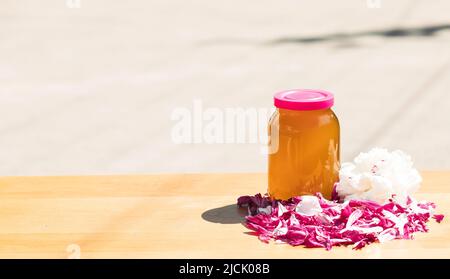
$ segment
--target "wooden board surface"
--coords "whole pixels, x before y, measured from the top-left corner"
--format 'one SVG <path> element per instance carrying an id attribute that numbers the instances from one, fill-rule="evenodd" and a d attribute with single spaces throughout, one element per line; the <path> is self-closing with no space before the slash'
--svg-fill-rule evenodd
<path id="1" fill-rule="evenodd" d="M 266 174 L 182 174 L 176 175 L 118 176 L 29 177 L 0 177 L 0 258 L 216 258 L 414 258 L 418 257 L 441 258 L 450 258 L 450 224 L 447 218 L 440 224 L 430 221 L 430 233 L 416 233 L 416 240 L 398 240 L 383 244 L 374 244 L 356 252 L 349 248 L 339 247 L 329 251 L 274 244 L 263 244 L 255 237 L 245 233 L 249 231 L 241 224 L 243 212 L 236 208 L 235 201 L 238 196 L 266 191 Z M 450 172 L 425 172 L 423 185 L 417 198 L 436 202 L 440 213 L 450 216 Z"/>

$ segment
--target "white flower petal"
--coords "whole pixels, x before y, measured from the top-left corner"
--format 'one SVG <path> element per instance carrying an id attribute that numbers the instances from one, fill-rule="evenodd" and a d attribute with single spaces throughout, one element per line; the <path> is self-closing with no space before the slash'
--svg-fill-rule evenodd
<path id="1" fill-rule="evenodd" d="M 316 196 L 312 196 L 304 195 L 306 196 L 302 196 L 301 200 L 297 205 L 295 210 L 299 213 L 306 216 L 313 216 L 323 211 L 320 205 L 319 200 Z"/>

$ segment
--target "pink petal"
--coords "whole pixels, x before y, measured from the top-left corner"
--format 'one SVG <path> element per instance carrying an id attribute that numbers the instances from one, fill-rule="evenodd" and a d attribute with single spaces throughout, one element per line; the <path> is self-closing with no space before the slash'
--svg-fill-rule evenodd
<path id="1" fill-rule="evenodd" d="M 394 198 L 387 203 L 382 205 L 372 201 L 360 200 L 353 200 L 342 203 L 327 200 L 319 193 L 312 197 L 295 197 L 286 201 L 272 200 L 267 195 L 243 196 L 238 199 L 238 206 L 248 206 L 249 215 L 246 219 L 246 227 L 254 232 L 262 242 L 268 242 L 272 239 L 279 243 L 287 243 L 293 246 L 302 245 L 309 248 L 320 247 L 329 250 L 333 246 L 348 245 L 353 244 L 353 249 L 360 249 L 374 242 L 384 242 L 399 238 L 412 239 L 415 232 L 424 232 L 428 231 L 426 224 L 432 216 L 439 224 L 443 219 L 445 215 L 432 213 L 436 206 L 430 202 L 424 202 L 418 203 L 409 198 L 406 207 L 396 203 Z M 302 204 L 302 200 L 306 202 L 309 198 L 309 202 Z"/>

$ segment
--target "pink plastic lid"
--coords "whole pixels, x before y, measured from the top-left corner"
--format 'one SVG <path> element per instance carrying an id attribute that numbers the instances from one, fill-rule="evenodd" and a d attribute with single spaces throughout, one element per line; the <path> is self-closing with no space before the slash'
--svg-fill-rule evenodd
<path id="1" fill-rule="evenodd" d="M 293 89 L 279 92 L 274 95 L 274 103 L 275 107 L 283 109 L 296 110 L 317 110 L 326 109 L 332 107 L 334 103 L 334 97 L 332 93 L 323 90 L 307 89 Z"/>

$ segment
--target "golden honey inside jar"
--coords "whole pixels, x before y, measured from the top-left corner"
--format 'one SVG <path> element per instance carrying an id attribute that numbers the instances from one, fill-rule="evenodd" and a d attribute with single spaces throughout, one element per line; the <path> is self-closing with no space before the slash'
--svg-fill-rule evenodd
<path id="1" fill-rule="evenodd" d="M 268 192 L 271 197 L 285 200 L 294 196 L 314 194 L 318 192 L 322 193 L 325 198 L 330 199 L 332 194 L 334 183 L 338 181 L 340 140 L 340 131 L 338 119 L 331 108 L 334 103 L 334 95 L 322 90 L 296 89 L 279 92 L 274 97 L 274 104 L 277 109 L 272 116 L 269 122 L 269 147 L 268 170 Z"/>

